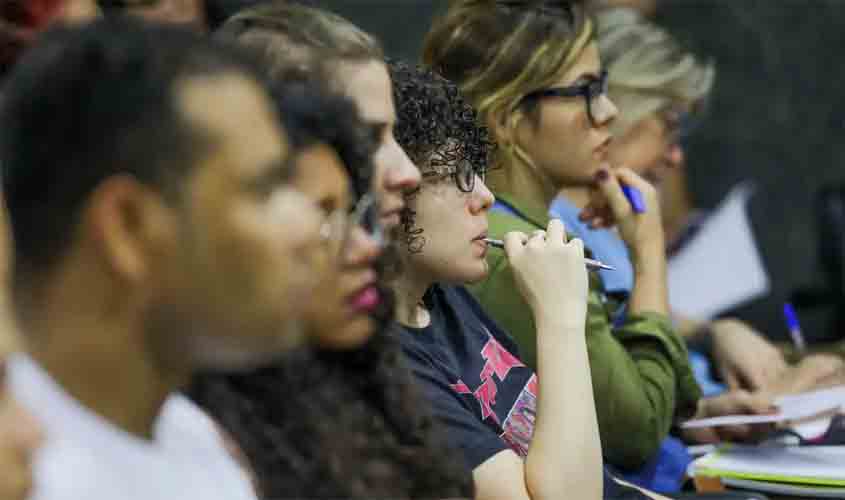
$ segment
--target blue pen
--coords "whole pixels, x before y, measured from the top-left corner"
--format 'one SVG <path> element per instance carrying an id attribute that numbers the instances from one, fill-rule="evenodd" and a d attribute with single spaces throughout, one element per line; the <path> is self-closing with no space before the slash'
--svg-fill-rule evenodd
<path id="1" fill-rule="evenodd" d="M 801 329 L 798 317 L 792 305 L 793 304 L 786 302 L 783 307 L 784 315 L 791 338 L 796 350 L 800 353 L 804 353 L 806 349 L 806 344 Z"/>
<path id="2" fill-rule="evenodd" d="M 646 210 L 646 206 L 644 198 L 641 191 L 633 186 L 623 185 L 622 188 L 624 194 L 630 203 L 632 208 L 635 213 L 644 213 Z"/>

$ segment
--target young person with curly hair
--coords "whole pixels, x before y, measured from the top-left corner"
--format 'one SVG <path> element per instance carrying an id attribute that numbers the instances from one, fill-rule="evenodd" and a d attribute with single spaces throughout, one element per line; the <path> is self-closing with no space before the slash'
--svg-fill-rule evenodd
<path id="1" fill-rule="evenodd" d="M 390 64 L 398 109 L 397 138 L 422 171 L 423 184 L 409 196 L 401 230 L 402 272 L 393 285 L 397 295 L 397 319 L 402 327 L 398 332 L 405 354 L 438 419 L 447 427 L 450 442 L 459 447 L 473 476 L 478 499 L 642 498 L 645 492 L 623 485 L 604 474 L 585 335 L 588 284 L 581 241 L 567 241 L 563 226 L 558 220 L 533 233 L 510 232 L 505 235 L 505 251 L 514 271 L 517 289 L 529 304 L 537 324 L 538 370 L 523 363 L 513 339 L 489 317 L 463 285 L 483 280 L 488 272 L 487 214 L 495 199 L 484 183 L 489 145 L 486 131 L 478 126 L 474 110 L 462 99 L 456 86 L 430 71 L 397 62 Z"/>

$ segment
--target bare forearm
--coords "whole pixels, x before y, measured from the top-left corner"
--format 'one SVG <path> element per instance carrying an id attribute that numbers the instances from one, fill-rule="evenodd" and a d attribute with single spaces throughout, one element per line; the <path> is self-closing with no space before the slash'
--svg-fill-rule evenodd
<path id="1" fill-rule="evenodd" d="M 636 314 L 646 312 L 653 312 L 669 315 L 667 280 L 667 269 L 665 256 L 662 250 L 647 249 L 634 257 L 635 280 L 628 307 L 631 313 Z"/>
<path id="2" fill-rule="evenodd" d="M 538 318 L 538 391 L 537 412 L 533 438 L 525 464 L 526 485 L 532 499 L 548 499 L 571 498 L 602 499 L 603 469 L 601 449 L 587 349 L 583 326 L 563 325 L 554 319 Z"/>

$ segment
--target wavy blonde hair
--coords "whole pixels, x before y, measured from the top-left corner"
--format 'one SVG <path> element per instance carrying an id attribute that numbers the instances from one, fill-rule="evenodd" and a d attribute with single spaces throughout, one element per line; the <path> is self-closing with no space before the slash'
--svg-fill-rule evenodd
<path id="1" fill-rule="evenodd" d="M 527 117 L 536 120 L 536 107 L 524 97 L 532 92 L 549 86 L 573 65 L 593 37 L 594 29 L 591 19 L 585 15 L 581 7 L 566 0 L 455 0 L 440 18 L 436 19 L 424 42 L 423 62 L 457 85 L 478 111 L 480 119 L 487 124 L 498 122 L 504 125 L 506 137 L 496 137 L 499 146 L 494 160 L 498 165 L 516 160 L 533 166 L 530 156 L 511 139 L 521 121 Z"/>
<path id="2" fill-rule="evenodd" d="M 694 104 L 705 101 L 712 89 L 715 78 L 715 69 L 712 61 L 703 61 L 684 48 L 666 31 L 651 22 L 634 9 L 622 7 L 598 11 L 595 15 L 598 46 L 603 63 L 609 74 L 609 96 L 621 111 L 611 127 L 615 134 L 622 135 L 638 122 L 668 105 L 676 102 Z"/>

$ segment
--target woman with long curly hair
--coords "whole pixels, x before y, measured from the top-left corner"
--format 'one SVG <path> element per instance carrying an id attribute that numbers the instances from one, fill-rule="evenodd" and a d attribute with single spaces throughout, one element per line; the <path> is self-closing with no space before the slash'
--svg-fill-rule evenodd
<path id="1" fill-rule="evenodd" d="M 320 286 L 312 301 L 315 305 L 303 327 L 307 328 L 316 345 L 293 352 L 270 367 L 243 375 L 210 375 L 197 379 L 191 393 L 217 420 L 242 451 L 256 479 L 258 489 L 265 498 L 439 498 L 469 496 L 472 485 L 436 437 L 427 408 L 414 389 L 396 342 L 385 332 L 392 318 L 392 296 L 381 284 L 375 258 L 380 254 L 378 214 L 372 202 L 372 157 L 377 145 L 349 100 L 319 90 L 315 82 L 285 85 L 278 104 L 287 119 L 306 126 L 297 130 L 287 127 L 297 154 L 294 184 L 315 196 L 330 212 L 329 225 L 342 227 L 331 241 L 328 265 L 336 265 L 335 279 Z M 348 219 L 346 207 L 357 199 L 357 206 Z M 344 189 L 347 176 L 353 189 Z"/>
<path id="2" fill-rule="evenodd" d="M 521 361 L 520 350 L 510 335 L 493 320 L 462 285 L 482 281 L 488 272 L 487 215 L 495 199 L 485 184 L 489 144 L 486 131 L 478 126 L 474 110 L 463 100 L 456 86 L 429 70 L 394 61 L 390 66 L 398 112 L 397 139 L 422 171 L 422 187 L 407 195 L 408 207 L 403 215 L 401 245 L 402 271 L 393 284 L 397 299 L 398 336 L 417 380 L 434 409 L 435 417 L 446 427 L 450 442 L 458 446 L 473 477 L 478 500 L 568 498 L 642 498 L 652 494 L 622 485 L 604 473 L 586 344 L 587 279 L 580 240 L 567 241 L 562 223 L 553 220 L 546 229 L 529 234 L 510 232 L 504 236 L 505 251 L 516 276 L 516 289 L 530 305 L 537 324 L 538 370 Z"/>

